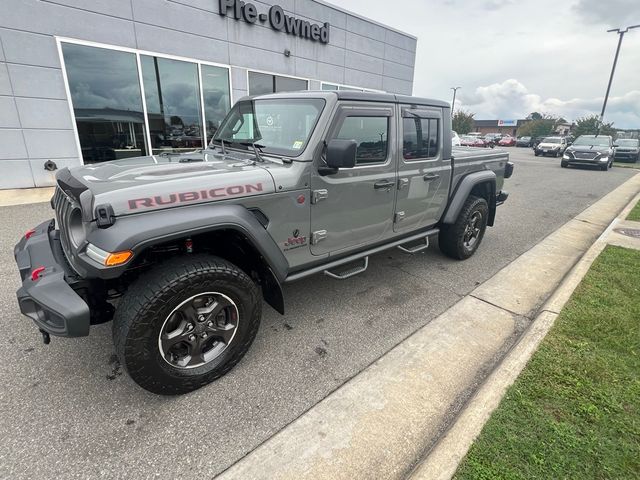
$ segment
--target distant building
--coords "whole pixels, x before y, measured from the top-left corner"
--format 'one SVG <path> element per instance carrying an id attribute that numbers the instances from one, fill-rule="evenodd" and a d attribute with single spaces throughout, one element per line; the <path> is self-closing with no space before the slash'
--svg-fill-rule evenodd
<path id="1" fill-rule="evenodd" d="M 518 120 L 474 120 L 475 126 L 474 131 L 484 134 L 493 133 L 499 133 L 504 135 L 508 134 L 509 135 L 516 136 L 518 128 L 531 120 L 520 119 Z"/>

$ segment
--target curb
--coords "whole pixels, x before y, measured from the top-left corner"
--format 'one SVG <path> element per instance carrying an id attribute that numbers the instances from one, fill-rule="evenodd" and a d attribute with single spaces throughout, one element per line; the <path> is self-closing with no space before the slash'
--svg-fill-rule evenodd
<path id="1" fill-rule="evenodd" d="M 562 309 L 589 270 L 591 266 L 607 245 L 613 229 L 624 219 L 640 199 L 638 193 L 610 224 L 567 275 L 555 292 L 547 301 L 527 330 L 473 396 L 453 424 L 410 475 L 408 480 L 447 480 L 453 477 L 459 465 L 491 416 L 500 403 L 507 389 L 514 383 L 554 324 Z"/>
<path id="2" fill-rule="evenodd" d="M 517 364 L 509 375 L 504 369 L 506 354 L 516 352 L 525 357 L 533 353 L 546 332 L 543 321 L 530 323 L 544 309 L 557 287 L 565 281 L 610 223 L 613 215 L 623 209 L 640 190 L 640 173 L 555 231 L 441 315 L 427 324 L 217 477 L 221 480 L 249 478 L 271 480 L 326 478 L 352 480 L 376 478 L 402 479 L 412 472 L 420 478 L 449 478 L 477 433 L 466 440 L 468 446 L 452 435 L 457 429 L 468 430 L 460 419 L 477 416 L 478 433 L 493 408 L 475 411 L 469 408 L 469 398 L 479 399 L 477 389 L 491 393 L 485 402 L 499 403 L 501 394 L 487 390 L 488 380 L 502 374 L 505 384 L 517 375 Z M 535 332 L 538 340 L 527 345 L 516 341 L 522 331 Z M 463 445 L 454 445 L 457 454 L 452 456 L 452 447 L 441 448 L 447 438 Z M 549 310 L 544 316 L 549 327 L 557 315 Z M 434 454 L 438 451 L 443 453 L 437 462 Z"/>
<path id="3" fill-rule="evenodd" d="M 41 187 L 43 188 L 14 189 L 0 190 L 0 207 L 21 205 L 48 202 L 54 194 L 55 187 Z"/>

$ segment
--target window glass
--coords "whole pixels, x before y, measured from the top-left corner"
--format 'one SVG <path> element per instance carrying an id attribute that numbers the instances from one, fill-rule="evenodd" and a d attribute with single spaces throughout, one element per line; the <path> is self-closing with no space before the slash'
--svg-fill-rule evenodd
<path id="1" fill-rule="evenodd" d="M 202 65 L 201 67 L 206 129 L 207 138 L 210 140 L 214 137 L 219 127 L 221 122 L 230 109 L 230 90 L 228 70 L 224 68 L 206 65 Z"/>
<path id="2" fill-rule="evenodd" d="M 255 72 L 249 72 L 249 95 L 261 95 L 282 92 L 288 92 L 306 90 L 308 89 L 308 81 L 293 78 Z"/>
<path id="3" fill-rule="evenodd" d="M 165 152 L 194 150 L 203 146 L 203 135 L 200 100 L 200 90 L 197 64 L 193 63 L 149 56 L 141 55 L 142 71 L 152 148 L 154 154 Z"/>
<path id="4" fill-rule="evenodd" d="M 435 119 L 428 119 L 413 117 L 403 119 L 403 157 L 408 160 L 415 159 L 433 158 L 438 155 L 439 147 L 439 120 Z"/>
<path id="5" fill-rule="evenodd" d="M 361 164 L 383 162 L 387 159 L 388 143 L 388 117 L 360 117 L 355 116 L 345 118 L 336 139 L 354 140 L 358 143 L 356 163 Z"/>
<path id="6" fill-rule="evenodd" d="M 89 163 L 146 155 L 144 119 L 136 58 L 135 54 L 79 45 L 64 43 L 62 48 L 77 128 L 84 162 Z"/>
<path id="7" fill-rule="evenodd" d="M 325 103 L 323 99 L 259 99 L 252 101 L 241 101 L 236 104 L 219 130 L 214 142 L 222 140 L 235 148 L 252 149 L 247 143 L 255 143 L 265 153 L 290 156 L 299 156 L 305 148 L 312 134 Z"/>
<path id="8" fill-rule="evenodd" d="M 322 85 L 322 90 L 329 91 L 334 91 L 339 89 L 340 88 L 336 85 L 324 83 Z"/>
<path id="9" fill-rule="evenodd" d="M 285 92 L 302 91 L 308 89 L 308 85 L 306 80 L 302 80 L 293 78 L 279 76 L 275 76 L 275 92 Z"/>
<path id="10" fill-rule="evenodd" d="M 428 157 L 431 158 L 438 156 L 439 138 L 439 121 L 436 119 L 429 119 L 429 144 Z M 425 120 L 422 121 L 424 127 L 424 123 L 425 125 Z M 424 135 L 424 129 L 423 132 Z"/>
<path id="11" fill-rule="evenodd" d="M 273 75 L 266 74 L 254 72 L 249 72 L 249 95 L 260 95 L 274 93 L 274 79 Z"/>

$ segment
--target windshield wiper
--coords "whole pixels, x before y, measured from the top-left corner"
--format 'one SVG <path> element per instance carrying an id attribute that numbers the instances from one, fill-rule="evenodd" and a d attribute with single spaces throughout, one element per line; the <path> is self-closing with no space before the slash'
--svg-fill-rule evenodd
<path id="1" fill-rule="evenodd" d="M 252 147 L 257 158 L 261 163 L 264 163 L 265 161 L 261 154 L 263 153 L 262 151 L 265 147 L 265 146 L 258 144 L 254 142 L 240 142 L 239 144 L 243 146 L 250 147 Z"/>

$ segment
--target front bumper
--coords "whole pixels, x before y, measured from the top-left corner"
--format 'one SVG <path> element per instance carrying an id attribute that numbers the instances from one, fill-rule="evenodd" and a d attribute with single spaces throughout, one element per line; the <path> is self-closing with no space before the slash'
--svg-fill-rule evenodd
<path id="1" fill-rule="evenodd" d="M 615 160 L 628 161 L 635 162 L 638 160 L 639 154 L 636 152 L 623 152 L 617 151 L 615 154 L 614 158 Z"/>
<path id="2" fill-rule="evenodd" d="M 14 249 L 14 255 L 23 283 L 17 292 L 17 296 L 21 312 L 35 322 L 39 329 L 52 335 L 67 337 L 88 336 L 90 327 L 90 309 L 86 302 L 72 289 L 67 280 L 71 273 L 63 254 L 58 231 L 56 230 L 54 221 L 50 220 L 37 226 L 30 238 L 23 237 Z M 40 277 L 32 280 L 32 271 L 40 267 L 45 267 Z"/>

